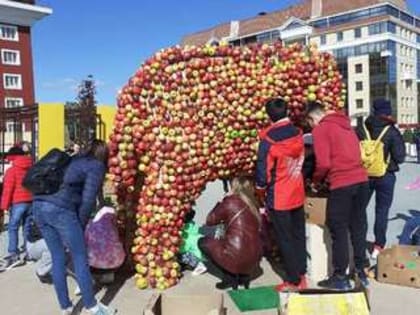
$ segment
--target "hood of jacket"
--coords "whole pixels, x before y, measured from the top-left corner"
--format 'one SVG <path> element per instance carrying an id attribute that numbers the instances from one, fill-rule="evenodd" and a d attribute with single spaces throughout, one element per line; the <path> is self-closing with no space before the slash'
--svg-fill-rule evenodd
<path id="1" fill-rule="evenodd" d="M 11 164 L 15 167 L 17 167 L 26 170 L 32 167 L 32 158 L 29 156 L 11 156 L 7 158 L 13 163 Z"/>
<path id="2" fill-rule="evenodd" d="M 368 129 L 375 128 L 385 128 L 383 127 L 394 125 L 394 121 L 391 119 L 387 117 L 379 116 L 370 116 L 366 119 L 365 123 Z"/>
<path id="3" fill-rule="evenodd" d="M 303 132 L 295 127 L 291 124 L 289 119 L 285 119 L 278 122 L 268 128 L 264 130 L 260 133 L 260 137 L 267 140 L 271 145 L 275 146 L 277 152 L 284 156 L 288 156 L 293 158 L 297 158 L 301 156 L 304 147 Z"/>
<path id="4" fill-rule="evenodd" d="M 339 113 L 332 113 L 334 114 L 329 114 L 324 117 L 321 121 L 320 124 L 334 124 L 342 128 L 347 130 L 351 130 L 352 128 L 351 124 L 350 119 L 349 117 L 343 114 Z"/>
<path id="5" fill-rule="evenodd" d="M 299 158 L 302 154 L 304 146 L 303 138 L 302 136 L 302 132 L 300 132 L 297 136 L 289 138 L 284 140 L 278 141 L 273 141 L 272 144 L 276 146 L 276 148 L 282 155 L 294 158 Z"/>

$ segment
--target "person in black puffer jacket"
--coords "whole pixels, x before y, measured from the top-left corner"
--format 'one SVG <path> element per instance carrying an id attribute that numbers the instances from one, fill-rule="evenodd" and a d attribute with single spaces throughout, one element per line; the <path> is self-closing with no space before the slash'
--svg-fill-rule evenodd
<path id="1" fill-rule="evenodd" d="M 395 122 L 392 117 L 392 112 L 391 103 L 386 100 L 380 99 L 374 101 L 373 108 L 373 114 L 366 119 L 365 124 L 373 140 L 377 139 L 386 126 L 391 126 L 383 138 L 385 159 L 389 164 L 387 172 L 383 177 L 375 178 L 370 178 L 371 197 L 376 192 L 375 209 L 375 221 L 374 230 L 375 238 L 374 249 L 372 253 L 372 258 L 376 259 L 381 250 L 385 247 L 386 241 L 386 235 L 389 211 L 393 201 L 394 189 L 396 181 L 396 177 L 395 173 L 399 171 L 399 165 L 403 163 L 405 159 L 405 147 L 403 138 L 400 132 L 395 126 Z M 366 140 L 367 136 L 362 125 L 357 130 L 360 141 Z"/>

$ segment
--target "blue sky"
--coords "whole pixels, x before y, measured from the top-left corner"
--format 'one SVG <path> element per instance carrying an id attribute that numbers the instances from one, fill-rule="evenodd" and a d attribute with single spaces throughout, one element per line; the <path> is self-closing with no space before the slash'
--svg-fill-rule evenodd
<path id="1" fill-rule="evenodd" d="M 33 45 L 35 69 L 36 95 L 37 102 L 69 101 L 74 100 L 76 93 L 75 89 L 78 83 L 90 73 L 97 79 L 98 102 L 104 104 L 114 104 L 118 89 L 123 85 L 145 59 L 159 49 L 178 43 L 183 35 L 207 28 L 223 22 L 255 16 L 259 12 L 277 10 L 297 2 L 289 0 L 169 0 L 119 0 L 115 1 L 85 0 L 39 0 L 39 4 L 53 7 L 54 13 L 37 24 L 33 31 Z M 408 0 L 409 5 L 413 12 L 420 13 L 420 2 L 416 0 Z"/>

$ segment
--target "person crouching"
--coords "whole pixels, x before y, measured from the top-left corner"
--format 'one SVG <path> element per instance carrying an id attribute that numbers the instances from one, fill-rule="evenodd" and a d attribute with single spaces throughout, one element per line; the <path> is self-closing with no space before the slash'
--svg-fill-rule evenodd
<path id="1" fill-rule="evenodd" d="M 250 281 L 250 276 L 257 268 L 262 255 L 262 251 L 259 231 L 261 219 L 258 210 L 258 203 L 254 193 L 253 182 L 246 178 L 234 178 L 231 182 L 231 192 L 228 193 L 221 203 L 217 204 L 207 217 L 206 225 L 213 226 L 223 224 L 225 232 L 217 239 L 207 236 L 200 239 L 198 243 L 199 247 L 203 253 L 222 273 L 222 281 L 216 284 L 216 288 L 221 289 L 231 288 L 236 289 L 241 285 L 248 289 Z"/>

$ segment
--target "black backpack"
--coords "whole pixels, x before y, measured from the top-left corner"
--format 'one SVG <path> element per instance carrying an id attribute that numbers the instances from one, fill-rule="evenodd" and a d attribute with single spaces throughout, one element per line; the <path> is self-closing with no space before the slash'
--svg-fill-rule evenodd
<path id="1" fill-rule="evenodd" d="M 62 184 L 65 171 L 71 160 L 71 157 L 66 153 L 58 149 L 52 149 L 41 159 L 30 168 L 24 178 L 22 184 L 24 187 L 35 195 L 48 195 L 56 193 L 60 188 Z"/>

